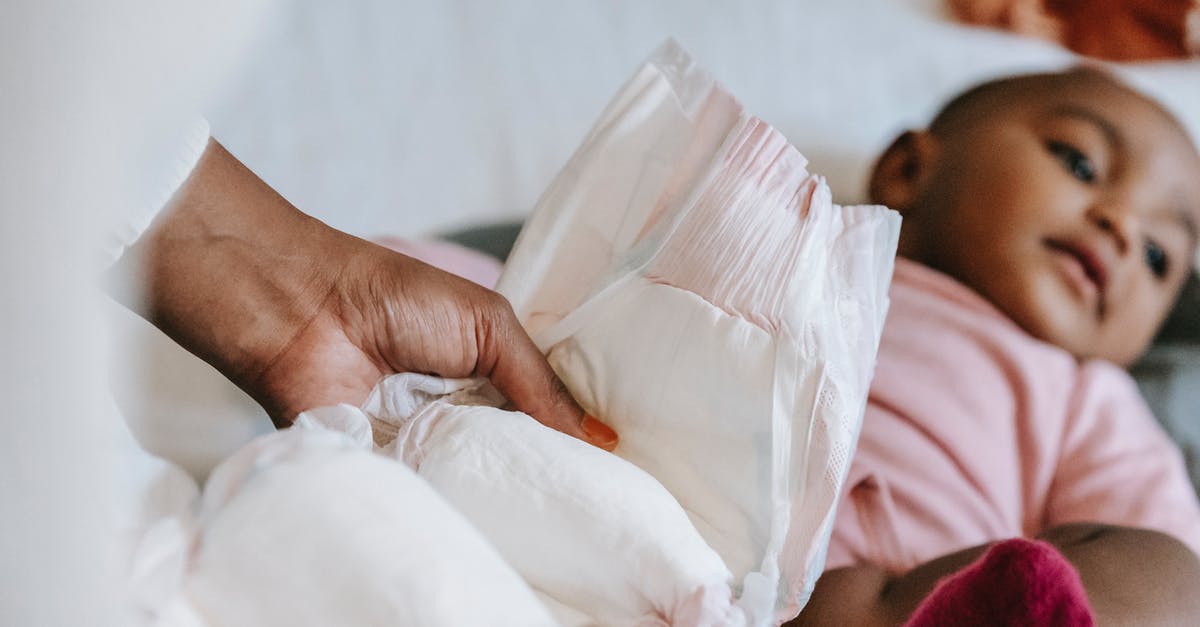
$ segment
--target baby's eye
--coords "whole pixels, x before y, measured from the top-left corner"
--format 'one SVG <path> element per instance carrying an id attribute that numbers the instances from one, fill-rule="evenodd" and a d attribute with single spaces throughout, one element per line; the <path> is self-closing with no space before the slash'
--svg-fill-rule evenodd
<path id="1" fill-rule="evenodd" d="M 1050 141 L 1047 145 L 1050 152 L 1057 157 L 1072 176 L 1085 183 L 1090 183 L 1096 180 L 1096 172 L 1093 163 L 1082 151 L 1067 143 L 1056 141 Z"/>
<path id="2" fill-rule="evenodd" d="M 1167 254 L 1162 247 L 1152 240 L 1148 240 L 1145 245 L 1145 262 L 1155 276 L 1161 279 L 1166 277 L 1169 267 L 1169 260 Z"/>

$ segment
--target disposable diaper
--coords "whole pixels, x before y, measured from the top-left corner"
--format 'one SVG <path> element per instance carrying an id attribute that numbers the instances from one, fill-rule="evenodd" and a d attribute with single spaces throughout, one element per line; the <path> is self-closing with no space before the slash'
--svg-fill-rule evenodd
<path id="1" fill-rule="evenodd" d="M 699 532 L 731 570 L 737 603 L 752 623 L 785 620 L 803 607 L 822 568 L 836 502 L 857 440 L 884 317 L 899 228 L 899 215 L 881 207 L 843 207 L 833 204 L 824 180 L 805 171 L 806 160 L 776 131 L 752 115 L 670 41 L 624 87 L 540 201 L 510 257 L 499 286 L 567 386 L 587 410 L 613 426 L 622 436 L 616 453 L 650 473 L 680 502 Z"/>

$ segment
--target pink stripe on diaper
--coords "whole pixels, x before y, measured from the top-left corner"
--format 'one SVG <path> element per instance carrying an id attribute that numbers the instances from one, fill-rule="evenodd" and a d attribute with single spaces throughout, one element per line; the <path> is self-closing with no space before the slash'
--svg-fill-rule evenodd
<path id="1" fill-rule="evenodd" d="M 731 133 L 721 156 L 716 160 L 683 218 L 653 261 L 647 275 L 650 280 L 694 292 L 725 311 L 767 329 L 778 328 L 799 263 L 807 217 L 812 206 L 831 206 L 830 194 L 822 179 L 808 174 L 804 157 L 777 131 L 756 117 L 744 116 Z"/>

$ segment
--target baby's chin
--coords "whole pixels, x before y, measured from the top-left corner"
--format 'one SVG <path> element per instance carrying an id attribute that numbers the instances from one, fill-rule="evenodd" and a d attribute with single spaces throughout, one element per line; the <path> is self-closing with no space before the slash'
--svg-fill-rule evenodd
<path id="1" fill-rule="evenodd" d="M 1051 277 L 1044 276 L 1011 293 L 992 301 L 1018 325 L 1033 337 L 1062 349 L 1081 361 L 1096 359 L 1112 362 L 1122 366 L 1129 366 L 1147 350 L 1149 342 L 1137 343 L 1132 334 L 1106 333 L 1102 323 L 1093 309 L 1082 304 Z"/>

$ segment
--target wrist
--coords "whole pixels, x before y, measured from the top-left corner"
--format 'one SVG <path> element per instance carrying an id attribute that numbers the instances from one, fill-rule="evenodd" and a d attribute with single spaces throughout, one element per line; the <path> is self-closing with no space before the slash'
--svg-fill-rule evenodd
<path id="1" fill-rule="evenodd" d="M 336 282 L 336 270 L 321 260 L 337 257 L 341 234 L 297 210 L 215 142 L 210 142 L 191 176 L 175 194 L 157 220 L 120 262 L 141 276 L 145 290 L 137 299 L 121 299 L 186 349 L 199 356 L 260 401 L 252 383 L 290 341 L 319 311 Z"/>

